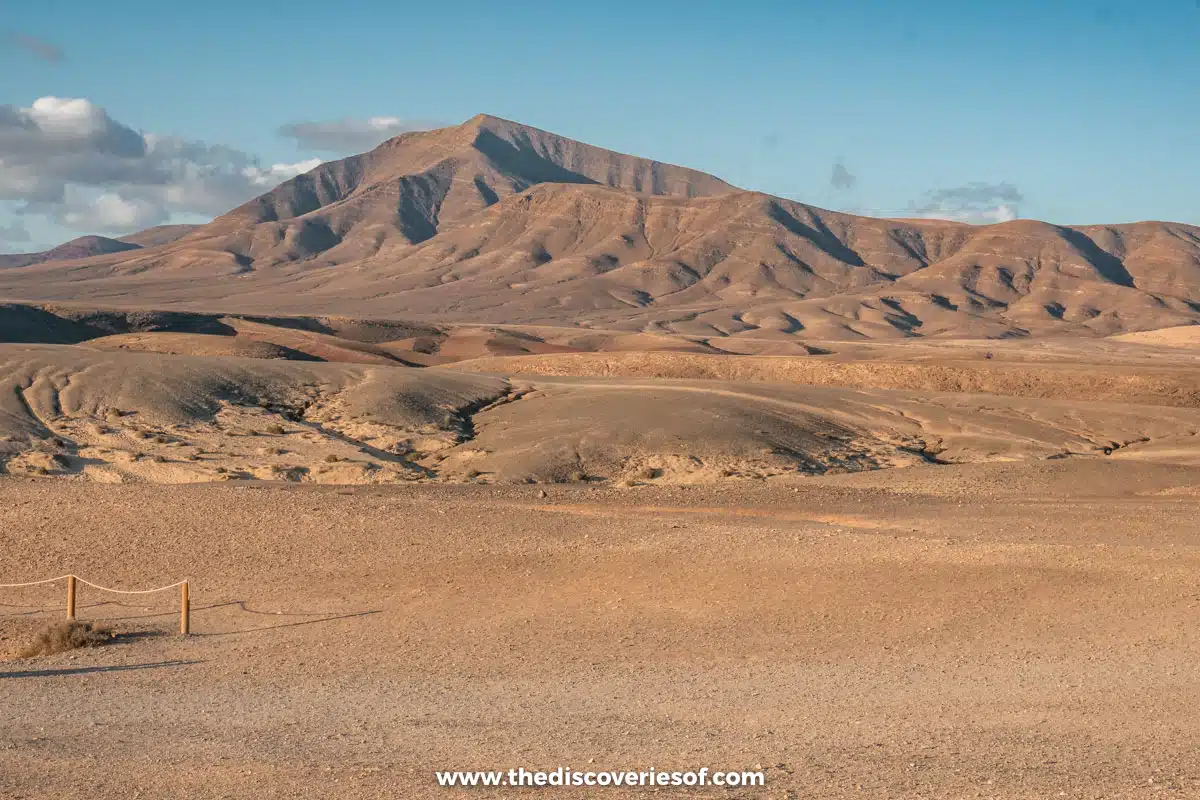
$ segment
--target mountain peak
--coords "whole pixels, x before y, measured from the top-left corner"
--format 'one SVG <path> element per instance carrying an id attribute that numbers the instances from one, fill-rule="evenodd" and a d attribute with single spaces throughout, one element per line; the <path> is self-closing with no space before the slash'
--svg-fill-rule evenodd
<path id="1" fill-rule="evenodd" d="M 468 126 L 477 127 L 493 123 L 498 123 L 516 125 L 521 124 L 510 120 L 485 113 L 479 113 L 463 123 L 461 127 L 466 127 Z"/>
<path id="2" fill-rule="evenodd" d="M 242 243 L 231 249 L 237 260 L 273 264 L 308 259 L 320 253 L 341 260 L 351 252 L 356 259 L 379 252 L 386 239 L 415 245 L 430 238 L 445 227 L 538 184 L 598 184 L 652 196 L 697 197 L 730 193 L 737 188 L 703 172 L 607 150 L 489 114 L 480 114 L 457 126 L 399 135 L 370 152 L 327 163 L 286 182 L 212 222 L 207 231 L 212 235 L 236 235 Z M 257 225 L 284 226 L 280 229 L 250 231 Z M 188 239 L 188 247 L 195 246 L 202 229 Z"/>

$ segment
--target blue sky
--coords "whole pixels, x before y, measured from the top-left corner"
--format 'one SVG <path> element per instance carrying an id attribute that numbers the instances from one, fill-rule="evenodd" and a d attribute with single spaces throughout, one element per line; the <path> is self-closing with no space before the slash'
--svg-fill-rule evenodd
<path id="1" fill-rule="evenodd" d="M 941 215 L 980 221 L 1017 215 L 1066 224 L 1162 219 L 1200 223 L 1200 0 L 972 4 L 952 2 L 689 2 L 524 3 L 284 2 L 184 4 L 123 0 L 119 5 L 59 0 L 53 3 L 12 3 L 0 12 L 0 104 L 18 115 L 43 96 L 84 99 L 115 125 L 183 142 L 222 146 L 241 155 L 219 169 L 257 169 L 248 185 L 207 193 L 205 201 L 166 200 L 163 187 L 128 194 L 130 226 L 169 212 L 173 219 L 201 219 L 221 201 L 290 173 L 268 168 L 338 155 L 303 149 L 277 131 L 286 124 L 391 117 L 418 123 L 456 123 L 483 111 L 602 146 L 703 169 L 741 186 L 858 213 Z M 25 229 L 24 242 L 0 241 L 0 249 L 21 250 L 75 235 L 86 225 L 112 222 L 90 206 L 112 186 L 91 185 L 60 162 L 49 186 L 74 181 L 60 206 L 45 188 L 37 205 L 21 195 L 38 175 L 2 182 L 8 140 L 0 136 L 0 234 Z"/>

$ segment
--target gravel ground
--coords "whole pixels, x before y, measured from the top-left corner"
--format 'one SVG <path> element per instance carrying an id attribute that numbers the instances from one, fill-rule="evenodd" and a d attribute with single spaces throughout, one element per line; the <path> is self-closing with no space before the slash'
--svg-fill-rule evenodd
<path id="1" fill-rule="evenodd" d="M 272 484 L 112 485 L 10 478 L 0 480 L 0 582 L 73 573 L 110 586 L 133 589 L 191 579 L 194 636 L 176 636 L 177 595 L 120 597 L 80 588 L 80 618 L 109 621 L 123 636 L 105 648 L 0 663 L 0 798 L 128 798 L 627 797 L 625 789 L 442 789 L 434 769 L 765 769 L 767 789 L 688 791 L 688 797 L 1188 797 L 1200 794 L 1200 648 L 1195 621 L 1200 605 L 1200 468 L 1070 458 L 1052 462 L 940 467 L 699 487 L 588 488 L 412 485 L 345 489 Z M 37 626 L 61 617 L 64 588 L 0 590 L 0 651 L 12 653 Z"/>

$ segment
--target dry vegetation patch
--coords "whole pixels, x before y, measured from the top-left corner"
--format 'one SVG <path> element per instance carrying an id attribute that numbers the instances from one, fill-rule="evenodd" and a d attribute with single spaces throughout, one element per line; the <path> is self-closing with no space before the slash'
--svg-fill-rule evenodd
<path id="1" fill-rule="evenodd" d="M 18 658 L 29 658 L 60 653 L 82 648 L 98 647 L 110 642 L 116 636 L 111 629 L 93 623 L 70 620 L 51 624 L 38 631 L 28 645 L 18 651 Z"/>

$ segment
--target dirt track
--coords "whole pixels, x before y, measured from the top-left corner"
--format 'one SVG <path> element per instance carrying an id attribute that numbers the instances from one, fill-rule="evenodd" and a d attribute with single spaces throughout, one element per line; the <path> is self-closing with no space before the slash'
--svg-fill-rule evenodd
<path id="1" fill-rule="evenodd" d="M 768 790 L 713 794 L 722 797 L 1185 797 L 1200 792 L 1200 647 L 1194 621 L 1200 604 L 1199 469 L 1089 460 L 918 468 L 701 488 L 608 489 L 415 485 L 345 489 L 275 485 L 117 486 L 0 479 L 0 581 L 73 571 L 120 586 L 143 586 L 187 575 L 195 582 L 195 637 L 146 637 L 95 651 L 0 666 L 0 797 L 440 797 L 460 794 L 434 785 L 434 769 L 767 767 Z M 115 607 L 84 593 L 83 617 L 122 616 L 121 628 L 167 630 L 175 623 L 173 598 Z M 58 587 L 0 597 L 0 635 L 20 635 L 36 605 L 61 606 Z M 561 789 L 554 797 L 627 797 L 617 789 L 585 795 Z"/>

